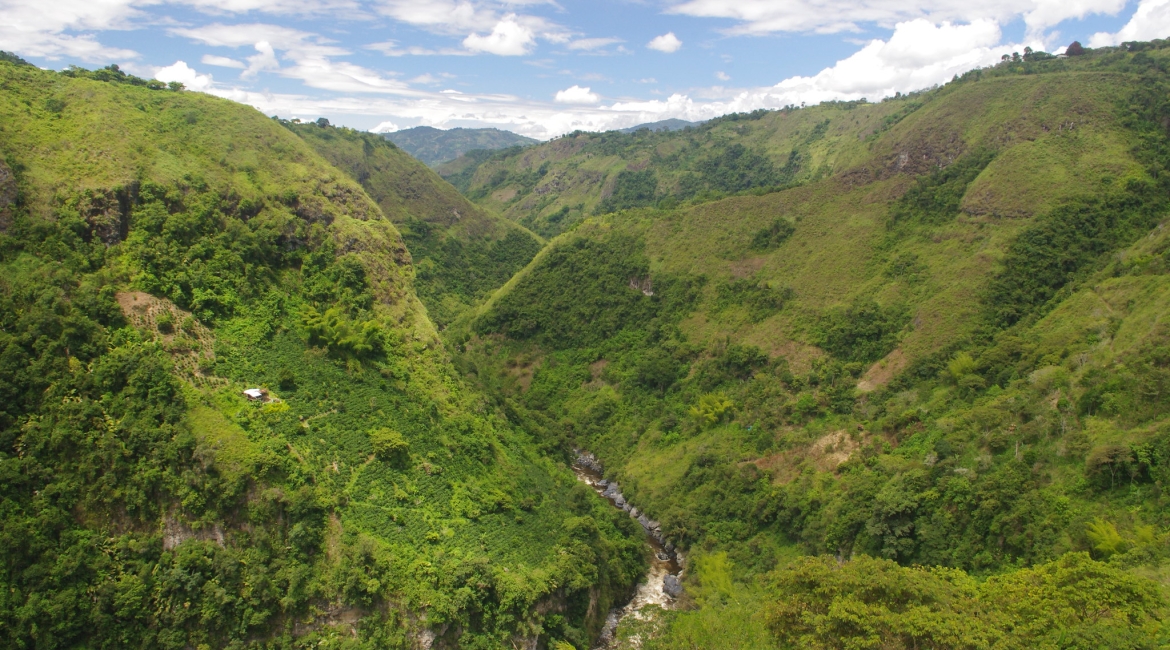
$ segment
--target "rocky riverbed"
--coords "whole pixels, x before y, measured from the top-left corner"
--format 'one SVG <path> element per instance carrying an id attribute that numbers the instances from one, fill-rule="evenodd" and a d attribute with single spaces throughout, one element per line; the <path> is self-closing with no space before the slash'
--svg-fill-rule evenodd
<path id="1" fill-rule="evenodd" d="M 588 452 L 578 451 L 573 467 L 578 479 L 587 484 L 615 507 L 626 512 L 640 524 L 645 531 L 652 555 L 651 566 L 629 603 L 610 612 L 597 645 L 598 649 L 612 648 L 615 640 L 615 633 L 619 624 L 628 617 L 643 619 L 645 609 L 650 606 L 671 609 L 682 592 L 682 582 L 684 571 L 684 557 L 662 533 L 660 524 L 625 499 L 618 484 L 605 479 L 602 465 L 594 455 Z"/>

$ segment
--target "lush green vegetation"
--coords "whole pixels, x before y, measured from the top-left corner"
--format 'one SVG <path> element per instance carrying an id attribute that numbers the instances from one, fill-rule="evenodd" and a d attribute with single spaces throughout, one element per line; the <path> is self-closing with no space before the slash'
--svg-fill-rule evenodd
<path id="1" fill-rule="evenodd" d="M 1170 420 L 1167 416 L 1167 334 L 1159 319 L 1170 306 L 1165 220 L 1167 43 L 1093 51 L 1075 60 L 1028 55 L 962 77 L 941 89 L 876 105 L 824 106 L 719 122 L 683 134 L 578 135 L 541 146 L 563 152 L 541 177 L 569 189 L 568 170 L 612 173 L 613 190 L 596 211 L 626 210 L 585 221 L 559 237 L 483 307 L 466 332 L 456 332 L 463 369 L 507 405 L 508 417 L 561 453 L 578 446 L 595 452 L 630 500 L 660 522 L 665 536 L 688 550 L 687 597 L 697 607 L 630 624 L 618 636 L 657 647 L 1157 647 L 1164 643 L 1170 554 L 1165 486 L 1170 479 Z M 710 179 L 726 177 L 737 197 L 672 204 L 661 201 L 676 189 L 671 146 Z M 772 158 L 752 165 L 776 191 L 759 193 L 722 161 L 740 136 Z M 527 152 L 483 161 L 504 182 L 536 156 Z M 780 177 L 789 155 L 802 171 L 791 179 Z M 508 215 L 536 214 L 519 199 Z M 809 171 L 831 163 L 832 175 Z"/>
<path id="2" fill-rule="evenodd" d="M 776 191 L 820 174 L 809 164 L 816 158 L 812 150 L 822 148 L 831 120 L 820 121 L 778 146 L 789 146 L 782 154 L 761 148 L 743 135 L 769 127 L 752 124 L 775 116 L 764 110 L 749 114 L 721 117 L 681 131 L 612 131 L 598 134 L 575 132 L 539 146 L 545 155 L 534 155 L 534 149 L 517 147 L 494 152 L 475 152 L 437 168 L 441 174 L 472 199 L 548 237 L 561 233 L 587 216 L 646 206 L 674 207 L 718 199 L 728 195 Z"/>
<path id="3" fill-rule="evenodd" d="M 892 211 L 892 220 L 894 227 L 903 222 L 912 222 L 932 224 L 942 223 L 959 215 L 961 201 L 971 182 L 984 170 L 994 157 L 994 151 L 987 150 L 967 153 L 951 164 L 937 169 L 922 177 L 899 199 Z"/>
<path id="4" fill-rule="evenodd" d="M 19 191 L 0 235 L 0 534 L 6 554 L 0 573 L 0 634 L 6 647 L 415 647 L 424 637 L 465 648 L 497 648 L 534 637 L 585 646 L 646 564 L 636 524 L 597 499 L 457 375 L 413 289 L 411 259 L 395 228 L 366 193 L 282 125 L 245 107 L 194 93 L 166 92 L 119 77 L 116 70 L 55 72 L 0 62 L 0 149 Z M 252 402 L 240 393 L 255 386 L 266 389 L 266 397 Z"/>
<path id="5" fill-rule="evenodd" d="M 1154 647 L 1161 642 L 1159 621 L 1166 599 L 1155 585 L 1109 565 L 1095 562 L 1083 553 L 1071 553 L 1051 563 L 978 582 L 956 569 L 903 568 L 890 561 L 864 558 L 840 564 L 828 557 L 802 559 L 778 574 L 775 587 L 781 598 L 765 615 L 781 647 L 820 648 L 861 647 L 915 648 L 1068 647 L 1131 648 Z M 1103 612 L 1089 603 L 1109 603 Z"/>
<path id="6" fill-rule="evenodd" d="M 478 207 L 381 137 L 328 126 L 271 120 L 237 105 L 106 70 L 53 72 L 0 60 L 0 148 L 5 176 L 0 241 L 0 536 L 9 552 L 0 571 L 0 633 L 9 647 L 418 647 L 591 647 L 609 608 L 620 603 L 647 564 L 639 525 L 576 482 L 565 466 L 576 447 L 594 451 L 624 492 L 687 556 L 685 607 L 623 624 L 618 644 L 660 648 L 1164 647 L 1168 637 L 1170 427 L 1170 234 L 1162 224 L 1167 212 L 1170 51 L 1159 41 L 1056 59 L 1032 51 L 912 97 L 727 116 L 683 132 L 576 133 L 533 148 L 470 155 L 448 168 Z M 489 209 L 557 237 L 538 253 L 539 239 Z"/>
<path id="7" fill-rule="evenodd" d="M 440 229 L 424 221 L 410 220 L 405 223 L 404 238 L 415 259 L 415 278 L 420 298 L 426 303 L 437 324 L 445 325 L 455 319 L 473 304 L 480 302 L 510 279 L 514 273 L 523 268 L 540 249 L 540 243 L 528 232 L 518 229 L 508 230 L 503 238 L 493 241 L 482 239 L 465 240 L 451 236 L 443 236 Z"/>
<path id="8" fill-rule="evenodd" d="M 541 260 L 541 273 L 525 275 L 517 279 L 512 291 L 505 294 L 494 304 L 489 316 L 479 320 L 475 328 L 483 334 L 498 329 L 512 338 L 537 340 L 553 348 L 577 347 L 600 342 L 635 324 L 647 323 L 665 313 L 676 312 L 689 301 L 692 288 L 689 283 L 669 278 L 658 278 L 656 283 L 651 281 L 647 261 L 640 251 L 641 243 L 636 236 L 613 235 L 596 240 L 577 237 L 565 245 L 554 247 Z"/>
<path id="9" fill-rule="evenodd" d="M 434 173 L 380 136 L 318 123 L 304 124 L 282 121 L 283 125 L 299 135 L 321 155 L 358 182 L 402 232 L 414 265 L 414 286 L 434 322 L 442 328 L 455 319 L 470 306 L 480 302 L 527 264 L 542 245 L 531 233 L 468 201 Z"/>

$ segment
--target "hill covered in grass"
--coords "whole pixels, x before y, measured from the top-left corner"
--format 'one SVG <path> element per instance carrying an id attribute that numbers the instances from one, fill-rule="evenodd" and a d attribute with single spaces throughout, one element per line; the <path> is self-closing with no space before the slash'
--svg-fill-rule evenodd
<path id="1" fill-rule="evenodd" d="M 445 217 L 442 188 L 422 198 L 367 191 L 347 174 L 365 163 L 373 177 L 425 188 L 434 178 L 385 158 L 345 158 L 366 141 L 338 131 L 334 154 L 344 173 L 315 151 L 332 149 L 238 104 L 127 75 L 118 69 L 51 71 L 0 61 L 0 547 L 0 636 L 5 647 L 491 648 L 567 641 L 584 648 L 646 565 L 636 524 L 598 501 L 566 468 L 539 454 L 539 442 L 507 420 L 488 397 L 461 379 L 416 292 L 419 271 L 395 223 L 431 223 Z M 245 399 L 246 388 L 262 389 L 262 399 Z M 443 237 L 459 229 L 444 221 Z"/>
<path id="2" fill-rule="evenodd" d="M 682 133 L 574 134 L 522 152 L 499 153 L 454 179 L 471 197 L 556 238 L 455 334 L 461 369 L 508 405 L 509 418 L 555 447 L 590 449 L 668 538 L 689 551 L 686 610 L 618 630 L 644 647 L 801 648 L 1155 647 L 1164 641 L 1170 543 L 1165 487 L 1170 479 L 1170 404 L 1167 400 L 1168 237 L 1170 49 L 1158 42 L 1099 50 L 1066 59 L 1038 57 L 971 72 L 936 90 L 875 104 L 850 103 L 726 117 Z"/>
<path id="3" fill-rule="evenodd" d="M 415 272 L 414 286 L 432 321 L 442 328 L 469 307 L 480 302 L 527 264 L 543 243 L 526 229 L 470 202 L 431 170 L 377 135 L 324 125 L 284 123 L 324 158 L 356 180 L 400 231 L 411 253 Z"/>
<path id="4" fill-rule="evenodd" d="M 766 192 L 821 178 L 868 155 L 874 137 L 918 106 L 914 99 L 871 105 L 856 103 L 823 104 L 810 110 L 762 111 L 724 116 L 681 131 L 659 130 L 596 133 L 574 132 L 534 147 L 475 153 L 437 167 L 438 172 L 474 201 L 524 225 L 543 236 L 552 237 L 587 217 L 630 208 L 656 206 L 669 208 L 715 200 L 729 195 Z M 930 162 L 915 160 L 919 166 Z"/>
<path id="5" fill-rule="evenodd" d="M 470 151 L 490 151 L 514 147 L 522 147 L 536 144 L 540 141 L 507 131 L 493 128 L 463 128 L 441 129 L 425 126 L 420 126 L 384 134 L 384 138 L 396 144 L 412 156 L 429 166 L 434 166 L 456 159 Z"/>

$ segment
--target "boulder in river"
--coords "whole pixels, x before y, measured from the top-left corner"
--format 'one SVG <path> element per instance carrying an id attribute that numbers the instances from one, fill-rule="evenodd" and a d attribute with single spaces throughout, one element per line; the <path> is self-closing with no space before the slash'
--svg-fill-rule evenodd
<path id="1" fill-rule="evenodd" d="M 628 505 L 622 495 L 618 494 L 614 499 L 614 504 L 618 507 L 625 509 L 628 509 Z"/>
<path id="2" fill-rule="evenodd" d="M 677 598 L 683 593 L 681 582 L 676 575 L 669 574 L 664 577 L 663 586 L 663 592 L 672 599 Z"/>
<path id="3" fill-rule="evenodd" d="M 580 465 L 593 470 L 599 473 L 603 471 L 602 466 L 598 459 L 592 453 L 586 452 L 582 452 L 578 450 L 576 462 Z"/>

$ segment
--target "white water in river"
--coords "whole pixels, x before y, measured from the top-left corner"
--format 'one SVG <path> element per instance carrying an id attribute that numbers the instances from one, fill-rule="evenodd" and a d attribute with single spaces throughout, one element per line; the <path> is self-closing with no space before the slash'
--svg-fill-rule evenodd
<path id="1" fill-rule="evenodd" d="M 630 617 L 644 621 L 649 615 L 643 611 L 646 607 L 655 606 L 665 609 L 673 609 L 677 603 L 664 591 L 664 581 L 667 576 L 673 574 L 682 579 L 682 553 L 668 551 L 654 535 L 646 534 L 646 543 L 651 549 L 651 563 L 646 575 L 638 584 L 633 598 L 623 607 L 615 608 L 609 613 L 595 649 L 604 650 L 614 647 L 616 629 L 620 623 Z M 578 479 L 587 484 L 615 507 L 621 509 L 614 500 L 604 493 L 604 488 L 597 483 L 602 480 L 602 475 L 596 469 L 579 464 L 574 464 L 573 469 Z M 635 645 L 639 645 L 637 639 L 632 639 Z"/>

